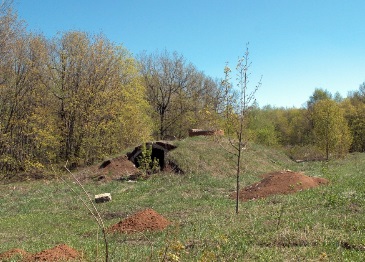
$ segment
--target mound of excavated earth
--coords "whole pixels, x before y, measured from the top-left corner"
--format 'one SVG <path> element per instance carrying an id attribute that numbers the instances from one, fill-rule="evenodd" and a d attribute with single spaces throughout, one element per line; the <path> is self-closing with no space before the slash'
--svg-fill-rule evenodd
<path id="1" fill-rule="evenodd" d="M 53 248 L 45 250 L 35 254 L 34 256 L 34 260 L 37 261 L 72 261 L 81 259 L 81 256 L 79 252 L 72 248 L 64 244 L 59 245 Z"/>
<path id="2" fill-rule="evenodd" d="M 262 180 L 239 191 L 239 200 L 246 201 L 266 197 L 277 194 L 290 194 L 307 189 L 316 187 L 320 185 L 327 184 L 329 181 L 323 178 L 305 176 L 304 174 L 290 171 L 284 171 L 280 172 L 276 172 L 264 175 Z M 229 196 L 234 199 L 236 198 L 236 191 Z"/>
<path id="3" fill-rule="evenodd" d="M 14 248 L 0 254 L 0 261 L 26 261 L 31 259 L 32 254 L 29 253 L 22 249 Z"/>
<path id="4" fill-rule="evenodd" d="M 157 231 L 165 229 L 165 228 L 172 223 L 152 209 L 148 209 L 141 211 L 130 216 L 116 224 L 108 228 L 108 232 L 132 233 L 136 232 L 149 231 Z"/>
<path id="5" fill-rule="evenodd" d="M 138 173 L 139 171 L 132 162 L 128 160 L 127 156 L 121 156 L 110 160 L 104 161 L 98 168 L 97 172 L 96 170 L 98 180 L 105 180 L 107 181 L 111 179 L 119 179 L 123 177 L 129 177 L 134 175 Z"/>
<path id="6" fill-rule="evenodd" d="M 0 254 L 0 261 L 22 261 L 26 262 L 35 261 L 48 261 L 52 262 L 61 261 L 81 261 L 82 257 L 79 252 L 65 244 L 61 244 L 50 249 L 44 250 L 38 253 L 34 254 L 29 253 L 24 250 L 20 249 L 12 249 Z"/>

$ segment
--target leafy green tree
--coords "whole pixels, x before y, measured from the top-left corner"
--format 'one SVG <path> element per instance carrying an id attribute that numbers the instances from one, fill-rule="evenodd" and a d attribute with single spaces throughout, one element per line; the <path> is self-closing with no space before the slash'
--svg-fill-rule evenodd
<path id="1" fill-rule="evenodd" d="M 349 126 L 353 139 L 351 146 L 351 151 L 364 152 L 365 150 L 365 117 L 364 119 L 365 113 L 365 103 L 362 102 L 361 97 L 355 95 L 346 99 L 341 103 L 341 107 L 345 113 L 345 118 L 347 119 Z"/>
<path id="2" fill-rule="evenodd" d="M 142 143 L 140 156 L 137 158 L 137 162 L 140 166 L 138 168 L 142 171 L 144 175 L 146 175 L 158 172 L 160 169 L 160 164 L 158 159 L 156 158 L 152 158 L 152 154 L 153 148 L 152 144 Z"/>
<path id="3" fill-rule="evenodd" d="M 323 100 L 319 101 L 314 105 L 313 112 L 313 119 L 314 127 L 313 132 L 316 145 L 325 152 L 325 156 L 327 160 L 331 157 L 329 155 L 342 156 L 348 152 L 351 144 L 352 139 L 350 131 L 346 120 L 344 116 L 343 112 L 336 102 L 328 99 Z"/>
<path id="4" fill-rule="evenodd" d="M 312 128 L 310 120 L 308 117 L 308 113 L 306 109 L 302 108 L 291 108 L 283 109 L 285 108 L 280 108 L 273 111 L 273 115 L 271 117 L 273 120 L 277 134 L 279 143 L 284 146 L 305 145 L 310 143 L 311 132 Z"/>
<path id="5" fill-rule="evenodd" d="M 8 172 L 29 171 L 34 168 L 40 168 L 42 164 L 55 160 L 55 154 L 52 148 L 57 146 L 57 139 L 54 139 L 52 126 L 53 120 L 52 116 L 49 116 L 47 96 L 41 75 L 44 71 L 44 65 L 47 58 L 47 49 L 45 39 L 41 36 L 27 34 L 24 27 L 17 19 L 16 14 L 12 12 L 11 6 L 5 6 L 4 1 L 0 8 L 0 52 L 1 56 L 0 65 L 0 170 Z"/>
<path id="6" fill-rule="evenodd" d="M 311 96 L 307 102 L 307 105 L 308 109 L 312 108 L 316 103 L 322 100 L 325 100 L 332 99 L 332 94 L 328 91 L 321 88 L 316 88 L 312 96 Z"/>
<path id="7" fill-rule="evenodd" d="M 248 124 L 247 128 L 249 129 L 249 135 L 252 140 L 257 143 L 269 146 L 275 146 L 279 144 L 278 135 L 279 135 L 275 127 L 275 113 L 278 111 L 268 106 L 261 109 L 257 107 L 253 107 L 253 108 L 248 115 Z"/>
<path id="8" fill-rule="evenodd" d="M 350 98 L 352 99 L 350 100 L 357 100 L 363 103 L 365 103 L 365 82 L 363 83 L 359 86 L 359 90 L 356 91 L 352 93 L 349 97 Z"/>
<path id="9" fill-rule="evenodd" d="M 77 163 L 82 160 L 83 162 L 90 163 L 107 155 L 114 154 L 124 147 L 136 142 L 147 139 L 151 130 L 151 123 L 147 113 L 149 109 L 145 94 L 145 89 L 141 83 L 136 62 L 123 47 L 116 46 L 101 35 L 91 37 L 83 32 L 67 32 L 59 38 L 54 39 L 50 55 L 50 62 L 48 66 L 48 86 L 57 100 L 57 115 L 59 119 L 59 130 L 61 138 L 60 158 L 66 160 Z"/>

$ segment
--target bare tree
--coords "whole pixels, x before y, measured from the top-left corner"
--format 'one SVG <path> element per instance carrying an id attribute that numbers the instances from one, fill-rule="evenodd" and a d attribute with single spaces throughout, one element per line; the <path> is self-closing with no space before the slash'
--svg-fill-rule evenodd
<path id="1" fill-rule="evenodd" d="M 164 53 L 151 55 L 142 54 L 140 57 L 142 75 L 147 89 L 148 99 L 158 117 L 159 126 L 158 135 L 161 140 L 166 135 L 169 129 L 183 113 L 185 109 L 180 106 L 179 110 L 172 112 L 174 104 L 178 99 L 182 99 L 191 84 L 191 78 L 196 72 L 195 67 L 191 64 L 186 64 L 184 57 L 174 52 L 172 55 L 166 51 L 162 52 Z"/>

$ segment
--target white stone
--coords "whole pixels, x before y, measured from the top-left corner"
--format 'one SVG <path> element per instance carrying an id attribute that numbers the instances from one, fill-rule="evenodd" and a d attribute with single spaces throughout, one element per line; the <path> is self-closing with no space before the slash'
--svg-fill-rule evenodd
<path id="1" fill-rule="evenodd" d="M 95 201 L 96 203 L 100 203 L 107 202 L 112 200 L 111 195 L 110 193 L 105 193 L 101 194 L 95 195 Z"/>

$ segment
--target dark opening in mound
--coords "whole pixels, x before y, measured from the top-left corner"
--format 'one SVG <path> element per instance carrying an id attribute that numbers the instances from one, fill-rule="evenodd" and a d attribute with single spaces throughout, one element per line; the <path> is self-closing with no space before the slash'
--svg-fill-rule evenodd
<path id="1" fill-rule="evenodd" d="M 91 178 L 96 181 L 108 181 L 112 179 L 117 180 L 125 181 L 126 180 L 136 180 L 144 175 L 142 173 L 138 168 L 140 165 L 139 158 L 142 154 L 142 145 L 140 145 L 131 152 L 126 155 L 111 159 L 105 161 L 95 168 L 95 175 Z M 159 164 L 159 169 L 162 171 L 174 173 L 179 174 L 184 174 L 183 170 L 181 170 L 177 164 L 167 159 L 167 153 L 177 147 L 165 142 L 151 142 L 146 144 L 146 148 L 147 147 L 152 149 L 151 156 L 152 159 L 157 159 Z"/>
<path id="2" fill-rule="evenodd" d="M 103 162 L 99 167 L 99 169 L 100 169 L 107 167 L 110 163 L 111 165 L 111 160 L 107 160 Z"/>
<path id="3" fill-rule="evenodd" d="M 153 159 L 157 159 L 159 163 L 160 169 L 160 170 L 164 170 L 167 166 L 168 164 L 166 160 L 166 156 L 168 152 L 176 148 L 176 146 L 170 144 L 165 142 L 150 142 L 145 144 L 147 148 L 151 148 L 152 146 L 152 151 L 151 158 Z M 129 160 L 134 163 L 134 165 L 138 168 L 140 164 L 139 164 L 138 160 L 142 153 L 142 145 L 141 145 L 137 147 L 132 151 L 133 152 L 127 154 Z"/>

